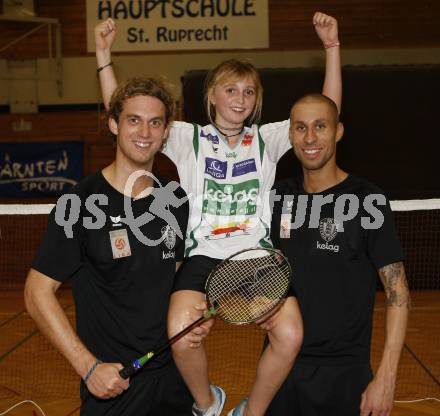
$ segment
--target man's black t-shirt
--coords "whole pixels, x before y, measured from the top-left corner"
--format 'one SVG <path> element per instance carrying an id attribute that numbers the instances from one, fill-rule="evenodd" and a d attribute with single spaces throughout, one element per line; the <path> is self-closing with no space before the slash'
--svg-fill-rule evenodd
<path id="1" fill-rule="evenodd" d="M 357 363 L 369 363 L 373 311 L 378 268 L 403 260 L 403 254 L 396 232 L 389 204 L 381 190 L 362 179 L 349 175 L 344 181 L 319 194 L 308 194 L 304 191 L 302 177 L 287 180 L 276 184 L 274 190 L 281 200 L 274 203 L 272 222 L 272 242 L 288 257 L 293 269 L 293 284 L 304 320 L 304 339 L 298 361 L 315 365 L 343 365 Z M 329 202 L 317 209 L 320 202 Z M 357 200 L 359 208 L 351 211 L 356 205 Z"/>
<path id="2" fill-rule="evenodd" d="M 67 238 L 65 228 L 56 222 L 63 224 L 62 219 L 75 218 L 71 203 L 63 216 L 61 198 L 50 215 L 48 228 L 33 264 L 34 269 L 58 281 L 64 281 L 71 278 L 77 314 L 77 331 L 80 338 L 91 352 L 102 361 L 128 363 L 167 341 L 167 313 L 170 295 L 174 280 L 176 261 L 183 260 L 184 242 L 176 233 L 176 223 L 180 229 L 181 235 L 185 237 L 188 214 L 188 205 L 184 191 L 179 186 L 167 188 L 167 182 L 161 179 L 149 196 L 138 199 L 125 197 L 111 186 L 100 172 L 86 178 L 71 191 L 80 198 L 81 206 L 78 219 L 72 229 L 72 238 Z M 148 211 L 152 214 L 140 228 L 144 241 L 140 241 L 126 221 L 127 217 L 124 207 L 124 200 L 132 208 L 134 220 Z M 160 368 L 170 360 L 170 354 L 163 354 L 147 366 L 149 371 Z M 88 196 L 99 194 L 109 203 L 87 201 Z M 172 215 L 177 221 L 172 228 L 165 217 L 164 212 Z M 166 198 L 170 205 L 163 204 L 164 190 L 168 192 Z"/>

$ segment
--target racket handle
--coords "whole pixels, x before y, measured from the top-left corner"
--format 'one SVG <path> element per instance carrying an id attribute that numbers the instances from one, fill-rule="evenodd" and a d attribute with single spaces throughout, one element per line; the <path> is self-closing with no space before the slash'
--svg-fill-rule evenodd
<path id="1" fill-rule="evenodd" d="M 202 316 L 180 332 L 174 336 L 165 344 L 156 351 L 154 352 L 150 352 L 129 364 L 119 371 L 120 378 L 126 379 L 130 377 L 134 374 L 150 360 L 154 357 L 156 357 L 161 354 L 168 349 L 171 345 L 173 343 L 182 337 L 189 332 L 195 327 L 199 325 L 204 321 L 216 314 L 216 309 L 212 307 L 205 312 Z"/>
<path id="2" fill-rule="evenodd" d="M 122 379 L 127 379 L 133 375 L 137 370 L 134 366 L 135 365 L 131 364 L 126 366 L 118 372 L 120 373 L 119 374 Z"/>

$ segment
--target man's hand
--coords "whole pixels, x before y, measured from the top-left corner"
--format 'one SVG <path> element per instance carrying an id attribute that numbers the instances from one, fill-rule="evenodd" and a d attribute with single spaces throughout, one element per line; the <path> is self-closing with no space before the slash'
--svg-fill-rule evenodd
<path id="1" fill-rule="evenodd" d="M 370 383 L 362 395 L 361 406 L 360 405 L 361 416 L 390 416 L 393 405 L 395 384 L 394 380 L 390 379 L 379 378 L 376 376 Z"/>
<path id="2" fill-rule="evenodd" d="M 388 302 L 386 316 L 386 332 L 385 345 L 381 361 L 376 374 L 374 378 L 365 391 L 362 396 L 361 407 L 361 416 L 386 416 L 390 415 L 393 403 L 396 376 L 399 359 L 404 342 L 410 300 L 407 282 L 404 267 L 402 262 L 396 262 L 384 266 L 377 271 L 384 286 Z"/>
<path id="3" fill-rule="evenodd" d="M 116 25 L 114 21 L 110 18 L 109 18 L 104 21 L 99 23 L 95 28 L 94 32 L 95 34 L 95 43 L 97 51 L 102 50 L 110 50 L 114 42 L 116 35 Z"/>
<path id="4" fill-rule="evenodd" d="M 318 36 L 324 45 L 331 45 L 339 42 L 338 37 L 338 24 L 336 19 L 331 16 L 325 14 L 320 12 L 316 12 L 313 17 L 313 24 L 315 27 L 316 32 Z"/>
<path id="5" fill-rule="evenodd" d="M 185 338 L 189 343 L 190 348 L 199 348 L 203 340 L 209 333 L 214 324 L 215 320 L 212 318 L 207 320 L 200 325 L 194 328 L 187 334 L 186 334 Z M 189 312 L 188 325 L 201 317 L 207 310 L 207 306 L 206 302 L 203 302 L 194 306 L 194 313 Z"/>
<path id="6" fill-rule="evenodd" d="M 120 377 L 119 372 L 123 367 L 120 363 L 100 363 L 96 368 L 91 375 L 87 382 L 87 387 L 91 394 L 102 399 L 107 399 L 116 397 L 129 388 L 129 379 L 125 380 Z"/>

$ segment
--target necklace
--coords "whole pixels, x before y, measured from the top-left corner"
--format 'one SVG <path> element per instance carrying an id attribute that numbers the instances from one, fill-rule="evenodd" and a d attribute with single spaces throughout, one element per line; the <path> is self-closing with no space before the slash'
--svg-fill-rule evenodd
<path id="1" fill-rule="evenodd" d="M 233 127 L 228 127 L 222 126 L 216 123 L 213 123 L 214 125 L 217 129 L 221 129 L 227 131 L 234 131 L 239 129 L 241 128 Z M 240 127 L 243 128 L 243 126 Z"/>
<path id="2" fill-rule="evenodd" d="M 233 134 L 229 134 L 229 135 L 223 132 L 219 127 L 221 127 L 223 130 L 223 127 L 220 126 L 214 123 L 214 125 L 219 132 L 226 138 L 233 137 L 239 135 L 241 135 L 244 130 L 244 126 L 242 126 L 239 132 Z M 231 130 L 229 131 L 237 130 L 237 128 L 224 128 L 225 130 Z"/>

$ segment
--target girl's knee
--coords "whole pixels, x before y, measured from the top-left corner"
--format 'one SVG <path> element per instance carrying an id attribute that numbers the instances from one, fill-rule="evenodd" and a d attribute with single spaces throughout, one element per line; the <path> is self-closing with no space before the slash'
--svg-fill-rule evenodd
<path id="1" fill-rule="evenodd" d="M 179 291 L 172 294 L 168 314 L 168 334 L 169 338 L 173 337 L 200 317 L 202 313 L 194 308 L 194 306 L 201 303 L 204 299 L 204 294 L 196 291 Z M 184 336 L 172 343 L 171 348 L 174 356 L 182 356 L 194 353 L 194 348 L 191 347 L 191 342 Z"/>
<path id="2" fill-rule="evenodd" d="M 174 293 L 171 297 L 168 313 L 167 325 L 168 329 L 168 336 L 171 337 L 178 333 L 201 315 L 201 313 L 195 309 L 195 305 L 199 304 L 204 301 L 204 296 L 202 293 L 194 291 L 179 291 Z"/>
<path id="3" fill-rule="evenodd" d="M 299 351 L 303 340 L 303 336 L 302 325 L 298 325 L 295 323 L 289 325 L 284 329 L 283 340 L 286 345 L 290 348 L 295 351 L 295 356 Z"/>
<path id="4" fill-rule="evenodd" d="M 295 302 L 291 302 L 285 305 L 286 309 L 280 315 L 277 324 L 269 333 L 269 339 L 272 346 L 282 354 L 285 354 L 291 356 L 296 356 L 302 344 L 303 338 L 303 328 L 301 316 Z"/>
<path id="5" fill-rule="evenodd" d="M 296 356 L 301 346 L 303 338 L 302 326 L 298 325 L 294 322 L 283 322 L 275 328 L 272 334 L 269 335 L 269 339 L 274 346 L 275 347 L 284 351 L 292 351 Z"/>

